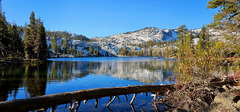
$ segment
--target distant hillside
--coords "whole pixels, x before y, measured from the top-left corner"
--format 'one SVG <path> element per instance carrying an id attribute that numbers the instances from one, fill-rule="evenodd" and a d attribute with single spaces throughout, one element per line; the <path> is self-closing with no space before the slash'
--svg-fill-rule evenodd
<path id="1" fill-rule="evenodd" d="M 177 38 L 178 33 L 176 29 L 159 29 L 155 27 L 148 27 L 140 30 L 129 32 L 119 34 L 111 36 L 105 37 L 100 37 L 88 39 L 88 38 L 82 35 L 78 35 L 65 31 L 61 31 L 47 32 L 47 42 L 49 47 L 49 51 L 51 51 L 53 57 L 57 54 L 63 55 L 67 53 L 63 53 L 64 47 L 63 43 L 67 40 L 63 38 L 67 36 L 68 50 L 68 54 L 72 54 L 75 56 L 125 56 L 123 55 L 132 56 L 162 56 L 166 51 L 167 42 L 170 49 L 177 49 L 174 42 Z M 220 32 L 216 30 L 210 30 L 210 34 L 213 40 L 219 38 Z M 193 40 L 195 44 L 198 42 L 197 34 L 198 35 L 202 29 L 192 29 L 193 34 L 195 37 Z M 54 43 L 53 44 L 54 39 L 56 42 L 55 47 L 53 47 Z M 57 52 L 54 51 L 57 50 Z"/>
<path id="2" fill-rule="evenodd" d="M 83 35 L 80 35 L 65 31 L 47 31 L 46 33 L 48 38 L 49 37 L 60 37 L 61 38 L 65 36 L 65 35 L 70 38 L 74 40 L 89 41 L 90 39 Z"/>
<path id="3" fill-rule="evenodd" d="M 177 33 L 176 29 L 167 29 L 165 30 L 159 29 L 155 27 L 149 27 L 139 30 L 136 31 L 123 33 L 107 37 L 102 37 L 92 38 L 91 40 L 95 41 L 108 42 L 114 43 L 131 44 L 141 44 L 145 42 L 152 41 L 172 41 L 177 39 Z"/>

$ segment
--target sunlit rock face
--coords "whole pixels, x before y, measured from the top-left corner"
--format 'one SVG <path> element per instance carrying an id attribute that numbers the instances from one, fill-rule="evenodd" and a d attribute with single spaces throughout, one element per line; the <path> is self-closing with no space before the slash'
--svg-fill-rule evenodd
<path id="1" fill-rule="evenodd" d="M 136 31 L 123 33 L 107 37 L 96 38 L 92 38 L 98 41 L 106 42 L 111 43 L 128 44 L 140 44 L 149 41 L 169 41 L 177 39 L 177 33 L 175 29 L 169 29 L 165 30 L 159 29 L 155 27 L 149 27 L 139 30 Z"/>
<path id="2" fill-rule="evenodd" d="M 146 44 L 146 42 L 151 41 L 172 41 L 177 39 L 177 34 L 178 34 L 176 29 L 167 29 L 165 30 L 159 29 L 155 27 L 148 27 L 143 29 L 131 32 L 128 32 L 115 35 L 106 37 L 100 37 L 92 38 L 91 40 L 98 44 L 101 48 L 102 50 L 106 51 L 110 54 L 112 54 L 109 56 L 116 56 L 120 55 L 119 50 L 123 48 L 127 49 L 131 51 L 137 51 L 141 50 L 148 51 L 148 49 L 145 49 L 138 46 L 138 44 Z"/>

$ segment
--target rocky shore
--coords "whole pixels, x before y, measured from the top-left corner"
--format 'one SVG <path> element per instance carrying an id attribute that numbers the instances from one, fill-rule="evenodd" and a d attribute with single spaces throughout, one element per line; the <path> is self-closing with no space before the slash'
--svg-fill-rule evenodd
<path id="1" fill-rule="evenodd" d="M 166 111 L 183 112 L 189 111 L 192 112 L 239 112 L 240 110 L 240 86 L 238 86 L 237 82 L 232 80 L 231 79 L 226 77 L 225 79 L 216 78 L 211 80 L 222 80 L 230 82 L 229 84 L 216 86 L 211 87 L 206 81 L 200 81 L 197 83 L 193 83 L 191 82 L 187 84 L 181 85 L 177 85 L 175 86 L 176 90 L 174 91 L 168 91 L 165 93 L 163 98 L 159 99 L 157 103 L 164 105 L 166 105 Z"/>

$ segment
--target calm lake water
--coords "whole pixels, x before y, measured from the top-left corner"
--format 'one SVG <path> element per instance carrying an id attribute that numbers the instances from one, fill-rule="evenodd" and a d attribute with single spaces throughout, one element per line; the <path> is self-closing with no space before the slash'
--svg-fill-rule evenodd
<path id="1" fill-rule="evenodd" d="M 0 101 L 8 101 L 18 99 L 23 99 L 37 96 L 53 94 L 67 92 L 71 92 L 79 90 L 96 88 L 111 87 L 122 87 L 130 85 L 149 85 L 170 84 L 175 83 L 168 78 L 173 75 L 172 71 L 175 64 L 177 60 L 152 59 L 152 57 L 95 57 L 93 58 L 64 58 L 50 59 L 46 64 L 36 65 L 26 64 L 22 65 L 10 66 L 6 66 L 0 65 Z M 152 105 L 152 101 L 153 97 L 150 96 L 150 92 L 148 96 L 138 94 L 134 103 L 134 107 L 136 111 L 154 111 L 154 106 Z M 78 111 L 110 111 L 106 106 L 110 98 L 106 98 L 102 98 L 98 106 L 98 108 L 94 108 L 95 100 L 90 100 L 85 104 L 82 103 Z M 121 104 L 117 99 L 110 105 L 111 111 L 132 111 L 132 108 L 129 104 L 130 101 L 127 102 L 125 96 L 120 96 L 121 100 Z M 69 111 L 64 107 L 67 105 L 58 106 L 57 111 Z M 130 95 L 129 100 L 131 99 L 133 95 Z"/>

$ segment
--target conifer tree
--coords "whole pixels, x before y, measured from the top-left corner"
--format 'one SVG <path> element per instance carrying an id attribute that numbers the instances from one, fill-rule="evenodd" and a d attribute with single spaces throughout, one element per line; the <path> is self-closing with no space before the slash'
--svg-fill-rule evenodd
<path id="1" fill-rule="evenodd" d="M 203 43 L 203 39 L 204 38 L 200 37 L 197 45 L 197 54 L 200 55 L 203 51 L 203 45 L 202 47 Z"/>
<path id="2" fill-rule="evenodd" d="M 37 38 L 37 30 L 36 23 L 35 14 L 36 13 L 32 12 L 30 18 L 30 24 L 28 25 L 29 27 L 30 35 L 29 35 L 33 44 L 32 49 L 34 53 L 31 57 L 33 58 L 37 58 L 37 55 L 36 55 L 38 51 L 39 50 L 35 47 L 39 47 L 39 45 L 37 45 L 39 42 Z"/>
<path id="3" fill-rule="evenodd" d="M 38 25 L 38 29 L 37 32 L 38 30 L 38 35 L 39 37 L 37 38 L 40 38 L 40 47 L 38 55 L 38 59 L 42 60 L 46 60 L 46 59 L 48 55 L 48 50 L 47 46 L 46 42 L 47 44 L 46 37 L 46 32 L 45 28 L 43 24 L 43 21 L 42 23 L 40 19 L 38 20 L 40 21 Z"/>
<path id="4" fill-rule="evenodd" d="M 186 27 L 186 25 L 182 25 L 178 28 L 177 32 L 178 30 L 178 34 L 177 37 L 179 38 L 178 41 L 178 50 L 179 48 L 177 55 L 178 53 L 178 57 L 182 57 L 183 56 L 184 48 L 184 37 L 186 37 L 188 30 Z"/>
<path id="5" fill-rule="evenodd" d="M 30 59 L 34 57 L 32 57 L 33 55 L 33 50 L 32 52 L 33 46 L 33 42 L 30 35 L 30 31 L 28 27 L 27 26 L 23 27 L 24 35 L 23 33 L 24 41 L 25 47 L 24 45 L 25 57 L 26 59 Z"/>
<path id="6" fill-rule="evenodd" d="M 126 50 L 127 49 L 124 48 L 120 49 L 120 55 L 126 55 Z"/>
<path id="7" fill-rule="evenodd" d="M 53 36 L 55 37 L 52 37 L 51 42 L 51 48 L 55 53 L 59 53 L 58 52 L 57 48 L 58 50 L 57 43 L 57 37 Z"/>
<path id="8" fill-rule="evenodd" d="M 66 54 L 67 54 L 68 48 L 68 35 L 66 34 L 63 35 L 63 41 L 62 39 L 63 45 L 62 43 L 63 47 L 63 53 Z"/>
<path id="9" fill-rule="evenodd" d="M 165 56 L 164 56 L 167 60 L 169 57 L 169 44 L 170 43 L 166 42 L 166 45 Z"/>
<path id="10" fill-rule="evenodd" d="M 186 37 L 185 40 L 185 45 L 184 43 L 185 47 L 185 50 L 190 50 L 188 49 L 192 48 L 192 42 L 193 36 L 192 35 L 192 31 L 189 31 L 189 32 Z"/>
<path id="11" fill-rule="evenodd" d="M 96 53 L 96 54 L 94 55 L 99 56 L 99 46 L 97 46 Z"/>
<path id="12" fill-rule="evenodd" d="M 72 54 L 76 56 L 78 53 L 77 46 L 78 45 L 74 44 L 74 53 Z"/>
<path id="13" fill-rule="evenodd" d="M 24 27 L 23 29 L 24 33 L 24 37 L 25 51 L 25 55 L 26 59 L 30 59 L 35 58 L 41 60 L 45 60 L 47 56 L 47 51 L 46 38 L 46 34 L 45 29 L 41 20 L 41 19 L 36 20 L 34 12 L 32 12 L 31 15 L 30 19 L 30 23 L 29 25 Z"/>
<path id="14" fill-rule="evenodd" d="M 182 39 L 186 36 L 188 30 L 186 26 L 187 25 L 181 25 L 177 30 L 178 33 L 177 38 Z"/>
<path id="15" fill-rule="evenodd" d="M 153 51 L 151 47 L 149 50 L 149 56 L 153 56 Z"/>
<path id="16" fill-rule="evenodd" d="M 207 50 L 209 46 L 209 35 L 206 27 L 204 26 L 203 26 L 199 35 L 199 40 L 197 46 L 197 53 L 200 54 L 204 51 L 208 51 Z"/>
<path id="17" fill-rule="evenodd" d="M 12 53 L 10 54 L 14 54 L 16 58 L 17 57 L 18 59 L 18 57 L 22 57 L 23 55 L 24 50 L 22 41 L 20 35 L 21 35 L 19 30 L 18 29 L 17 25 L 15 24 L 11 25 L 10 23 L 8 26 L 9 33 L 8 31 L 10 38 L 10 43 L 11 41 L 10 49 Z"/>
<path id="18" fill-rule="evenodd" d="M 34 50 L 33 48 L 35 55 L 35 56 L 38 60 L 40 57 L 39 58 L 40 54 L 39 56 L 40 53 L 41 39 L 41 33 L 40 35 L 41 31 L 40 33 L 41 28 L 39 27 L 41 27 L 40 23 L 41 25 L 40 21 L 42 20 L 39 19 L 37 20 L 36 21 L 36 26 L 34 27 L 37 27 L 36 31 L 36 35 L 34 35 L 34 39 L 35 37 L 34 42 Z"/>
<path id="19" fill-rule="evenodd" d="M 208 4 L 207 8 L 210 9 L 214 9 L 218 8 L 220 10 L 214 15 L 214 19 L 213 21 L 209 26 L 214 28 L 221 29 L 227 29 L 234 32 L 239 31 L 240 25 L 240 21 L 239 23 L 240 17 L 240 11 L 239 13 L 240 5 L 240 1 L 238 0 L 212 0 L 208 2 Z"/>
<path id="20" fill-rule="evenodd" d="M 226 40 L 227 41 L 223 44 L 226 44 L 227 48 L 226 46 L 225 51 L 229 53 L 226 54 L 230 57 L 232 53 L 233 54 L 240 56 L 240 41 L 238 32 L 240 31 L 240 1 L 238 0 L 212 0 L 208 2 L 208 4 L 207 8 L 212 9 L 216 9 L 220 10 L 214 15 L 214 19 L 212 23 L 208 25 L 210 28 L 219 29 L 223 31 L 222 34 L 222 36 L 224 36 Z"/>
<path id="21" fill-rule="evenodd" d="M 93 52 L 93 48 L 91 44 L 90 43 L 89 51 L 92 55 Z"/>
<path id="22" fill-rule="evenodd" d="M 9 49 L 8 45 L 10 44 L 9 34 L 8 36 L 8 31 L 7 22 L 4 14 L 2 13 L 0 13 L 0 56 L 3 57 L 7 57 L 8 55 L 8 47 Z"/>
<path id="23" fill-rule="evenodd" d="M 71 41 L 69 53 L 70 54 L 74 55 L 74 51 L 75 53 L 73 46 L 72 42 Z"/>

